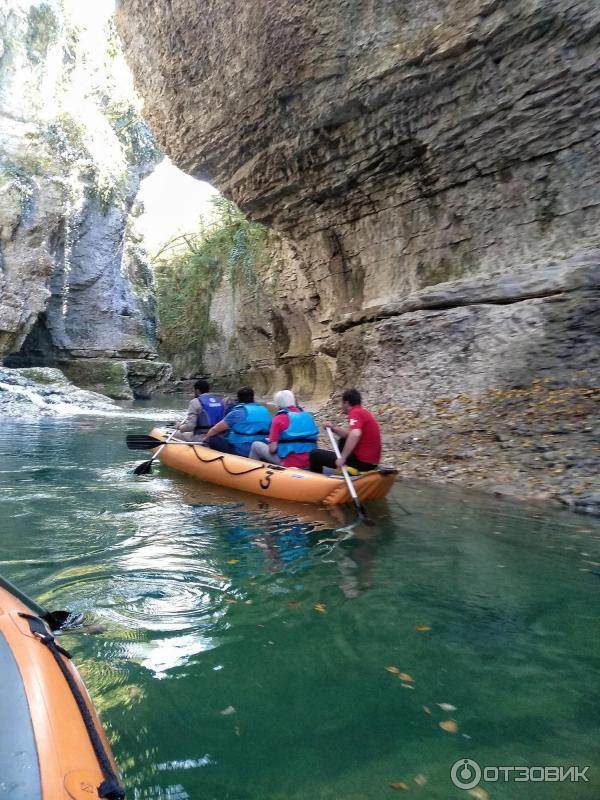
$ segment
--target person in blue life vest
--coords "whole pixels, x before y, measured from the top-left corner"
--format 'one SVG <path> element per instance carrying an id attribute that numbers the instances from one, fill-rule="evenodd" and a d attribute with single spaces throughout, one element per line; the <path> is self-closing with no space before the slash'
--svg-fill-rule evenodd
<path id="1" fill-rule="evenodd" d="M 241 387 L 237 393 L 238 403 L 218 422 L 207 431 L 203 439 L 203 443 L 212 449 L 226 453 L 235 454 L 247 457 L 254 442 L 259 441 L 265 442 L 271 425 L 271 416 L 265 407 L 255 402 L 253 389 L 249 387 Z"/>
<path id="2" fill-rule="evenodd" d="M 194 398 L 189 404 L 185 420 L 177 426 L 177 433 L 174 438 L 185 441 L 201 442 L 211 427 L 223 419 L 225 412 L 225 406 L 222 398 L 217 395 L 210 393 L 210 385 L 206 379 L 199 379 L 194 385 Z"/>
<path id="3" fill-rule="evenodd" d="M 250 458 L 287 467 L 292 467 L 302 469 L 309 469 L 309 453 L 315 449 L 319 433 L 313 415 L 298 406 L 293 392 L 289 390 L 283 390 L 275 393 L 273 401 L 280 409 L 273 419 L 270 427 L 268 443 L 255 442 L 250 451 Z"/>

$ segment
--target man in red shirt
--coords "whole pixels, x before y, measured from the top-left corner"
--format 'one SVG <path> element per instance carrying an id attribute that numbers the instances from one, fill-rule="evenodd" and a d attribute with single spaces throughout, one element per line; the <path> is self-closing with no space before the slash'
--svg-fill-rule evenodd
<path id="1" fill-rule="evenodd" d="M 340 468 L 345 465 L 361 472 L 377 469 L 381 456 L 381 435 L 379 425 L 371 413 L 362 407 L 360 393 L 355 389 L 349 389 L 342 394 L 342 407 L 348 418 L 348 429 L 343 428 L 328 421 L 324 422 L 325 427 L 330 428 L 340 439 L 339 444 L 342 458 L 337 459 L 334 452 L 321 449 L 313 450 L 310 454 L 310 467 L 311 471 L 322 473 L 323 467 Z"/>

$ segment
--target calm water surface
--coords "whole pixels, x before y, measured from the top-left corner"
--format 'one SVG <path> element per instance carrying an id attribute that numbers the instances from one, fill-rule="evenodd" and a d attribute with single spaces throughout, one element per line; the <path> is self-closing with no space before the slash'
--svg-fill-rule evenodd
<path id="1" fill-rule="evenodd" d="M 413 483 L 399 484 L 388 500 L 370 504 L 376 527 L 349 529 L 353 514 L 337 519 L 325 511 L 295 504 L 272 504 L 188 480 L 163 468 L 151 477 L 135 478 L 130 469 L 147 455 L 125 449 L 125 430 L 146 430 L 146 422 L 90 417 L 35 424 L 3 422 L 0 427 L 1 573 L 49 607 L 74 609 L 107 629 L 98 635 L 63 634 L 63 643 L 71 650 L 103 719 L 131 798 L 139 800 L 374 800 L 403 795 L 389 785 L 406 783 L 409 797 L 450 799 L 470 796 L 450 783 L 450 767 L 458 758 L 471 758 L 483 765 L 589 765 L 589 783 L 482 783 L 492 799 L 596 800 L 600 797 L 599 678 L 600 521 Z M 439 727 L 454 720 L 456 733 Z"/>

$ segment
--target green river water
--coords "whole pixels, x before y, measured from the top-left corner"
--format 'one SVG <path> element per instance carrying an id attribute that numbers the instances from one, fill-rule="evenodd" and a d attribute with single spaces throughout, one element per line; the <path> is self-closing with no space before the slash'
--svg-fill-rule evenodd
<path id="1" fill-rule="evenodd" d="M 131 468 L 148 455 L 124 448 L 126 430 L 147 431 L 149 421 L 94 416 L 33 423 L 2 422 L 0 429 L 1 573 L 47 606 L 84 612 L 90 622 L 106 627 L 100 634 L 66 633 L 60 639 L 71 652 L 102 717 L 131 800 L 376 800 L 401 796 L 430 799 L 490 798 L 592 800 L 600 798 L 599 676 L 600 520 L 412 482 L 399 482 L 387 500 L 368 504 L 376 527 L 339 530 L 353 521 L 350 509 L 341 522 L 323 510 L 292 504 L 274 504 L 199 483 L 162 468 L 150 477 L 133 477 Z M 589 765 L 588 782 L 483 782 L 473 795 L 451 784 L 450 767 L 461 757 L 485 766 Z"/>

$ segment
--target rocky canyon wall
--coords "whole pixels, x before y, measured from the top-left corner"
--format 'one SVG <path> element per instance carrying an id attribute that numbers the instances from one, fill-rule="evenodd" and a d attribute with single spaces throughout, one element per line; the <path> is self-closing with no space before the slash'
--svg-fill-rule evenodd
<path id="1" fill-rule="evenodd" d="M 599 272 L 600 174 L 597 85 L 599 76 L 600 8 L 594 0 L 421 0 L 409 3 L 392 0 L 283 0 L 277 3 L 174 0 L 120 0 L 116 20 L 146 108 L 146 118 L 169 155 L 183 170 L 213 183 L 253 218 L 271 225 L 294 245 L 295 257 L 282 282 L 284 297 L 276 295 L 272 335 L 296 340 L 287 360 L 335 359 L 335 386 L 359 382 L 372 400 L 384 393 L 417 405 L 466 381 L 474 388 L 512 384 L 559 368 L 564 379 L 587 368 L 591 382 L 600 359 L 597 333 Z M 585 326 L 586 361 L 564 359 L 564 348 L 582 343 L 580 326 Z M 585 254 L 585 286 L 576 277 L 580 254 Z M 471 354 L 478 346 L 486 353 L 475 363 Z M 562 340 L 560 357 L 553 343 Z"/>
<path id="2" fill-rule="evenodd" d="M 263 392 L 290 382 L 304 395 L 357 384 L 384 425 L 387 452 L 403 475 L 457 481 L 510 494 L 557 499 L 572 508 L 600 513 L 598 410 L 600 362 L 600 183 L 598 108 L 600 6 L 593 0 L 373 0 L 298 0 L 265 1 L 119 0 L 116 20 L 145 103 L 146 117 L 162 145 L 181 168 L 216 185 L 254 219 L 272 226 L 283 238 L 282 256 L 260 280 L 264 295 L 258 311 L 244 294 L 233 301 L 226 287 L 213 303 L 213 317 L 226 335 L 206 352 L 212 373 L 236 368 Z"/>
<path id="3" fill-rule="evenodd" d="M 130 383 L 143 395 L 168 369 L 156 361 L 153 313 L 145 301 L 151 289 L 151 275 L 137 257 L 135 243 L 126 239 L 128 219 L 141 179 L 152 170 L 159 158 L 159 150 L 140 117 L 131 83 L 127 81 L 117 39 L 111 31 L 109 18 L 95 32 L 82 30 L 58 0 L 36 2 L 0 2 L 0 355 L 7 363 L 59 365 L 83 386 L 131 397 Z"/>

